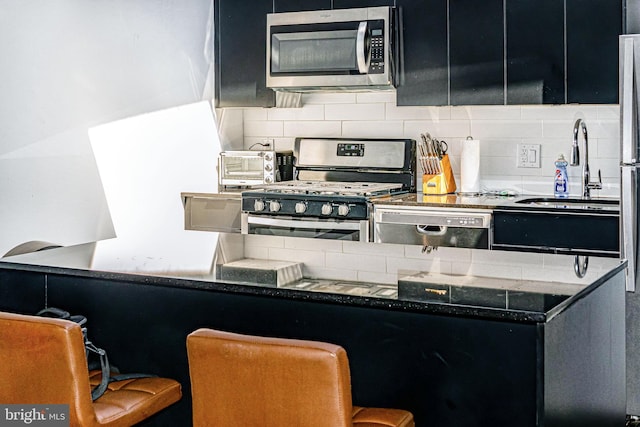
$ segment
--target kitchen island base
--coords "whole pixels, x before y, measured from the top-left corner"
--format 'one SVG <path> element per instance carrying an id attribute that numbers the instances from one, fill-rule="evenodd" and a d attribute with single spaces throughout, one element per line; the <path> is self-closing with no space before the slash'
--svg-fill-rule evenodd
<path id="1" fill-rule="evenodd" d="M 187 334 L 202 326 L 249 334 L 327 341 L 344 346 L 350 357 L 354 403 L 358 405 L 407 409 L 414 414 L 417 426 L 552 426 L 623 426 L 626 410 L 625 388 L 624 273 L 620 268 L 589 292 L 583 293 L 572 304 L 545 316 L 504 316 L 479 310 L 477 315 L 440 304 L 391 301 L 258 287 L 110 273 L 63 271 L 4 263 L 0 267 L 0 310 L 33 313 L 48 304 L 87 316 L 93 341 L 108 351 L 112 363 L 127 372 L 148 372 L 177 379 L 183 386 L 183 400 L 146 422 L 147 426 L 191 425 L 190 388 L 185 343 Z"/>

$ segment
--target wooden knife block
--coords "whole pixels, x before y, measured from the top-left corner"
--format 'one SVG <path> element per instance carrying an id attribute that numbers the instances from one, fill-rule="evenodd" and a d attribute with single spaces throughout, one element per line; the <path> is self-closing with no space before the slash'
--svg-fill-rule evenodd
<path id="1" fill-rule="evenodd" d="M 423 194 L 445 194 L 454 193 L 457 189 L 448 154 L 446 154 L 439 160 L 441 173 L 437 174 L 424 174 L 422 182 Z"/>

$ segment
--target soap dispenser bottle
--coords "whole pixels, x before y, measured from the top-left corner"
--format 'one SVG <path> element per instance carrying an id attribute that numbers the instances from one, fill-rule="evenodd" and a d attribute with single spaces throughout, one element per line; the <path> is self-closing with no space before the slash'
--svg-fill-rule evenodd
<path id="1" fill-rule="evenodd" d="M 568 182 L 567 169 L 568 163 L 565 158 L 563 154 L 560 154 L 555 162 L 554 194 L 555 198 L 568 198 L 569 196 Z"/>

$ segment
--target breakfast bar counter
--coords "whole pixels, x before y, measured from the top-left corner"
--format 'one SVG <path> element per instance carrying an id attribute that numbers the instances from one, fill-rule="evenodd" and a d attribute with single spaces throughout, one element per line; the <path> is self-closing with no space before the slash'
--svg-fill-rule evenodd
<path id="1" fill-rule="evenodd" d="M 45 306 L 56 306 L 88 317 L 91 340 L 108 351 L 110 360 L 123 371 L 153 373 L 178 379 L 183 384 L 184 400 L 153 419 L 150 425 L 190 425 L 189 375 L 185 349 L 186 334 L 202 326 L 242 333 L 328 341 L 344 346 L 350 358 L 354 404 L 366 406 L 396 407 L 413 411 L 418 426 L 499 425 L 537 426 L 614 426 L 623 424 L 626 410 L 624 364 L 624 261 L 606 258 L 596 259 L 583 281 L 554 281 L 551 274 L 563 256 L 545 254 L 550 270 L 531 280 L 413 271 L 399 272 L 397 286 L 301 277 L 295 266 L 283 261 L 270 263 L 233 259 L 229 254 L 241 235 L 191 232 L 188 238 L 150 237 L 149 244 L 118 239 L 57 248 L 0 259 L 0 310 L 33 314 Z M 235 276 L 225 269 L 240 262 L 246 268 L 258 266 L 259 273 Z M 269 269 L 284 272 L 278 280 L 263 280 Z M 500 251 L 483 251 L 482 259 L 501 256 Z"/>

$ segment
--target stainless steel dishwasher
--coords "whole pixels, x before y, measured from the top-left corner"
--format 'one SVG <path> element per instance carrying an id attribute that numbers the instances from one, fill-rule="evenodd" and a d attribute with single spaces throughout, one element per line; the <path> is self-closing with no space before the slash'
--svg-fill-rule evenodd
<path id="1" fill-rule="evenodd" d="M 421 245 L 426 248 L 451 247 L 489 249 L 491 244 L 492 211 L 483 209 L 451 208 L 438 208 L 415 206 L 397 206 L 375 205 L 374 210 L 373 222 L 374 230 L 374 241 L 380 243 L 391 243 Z"/>

